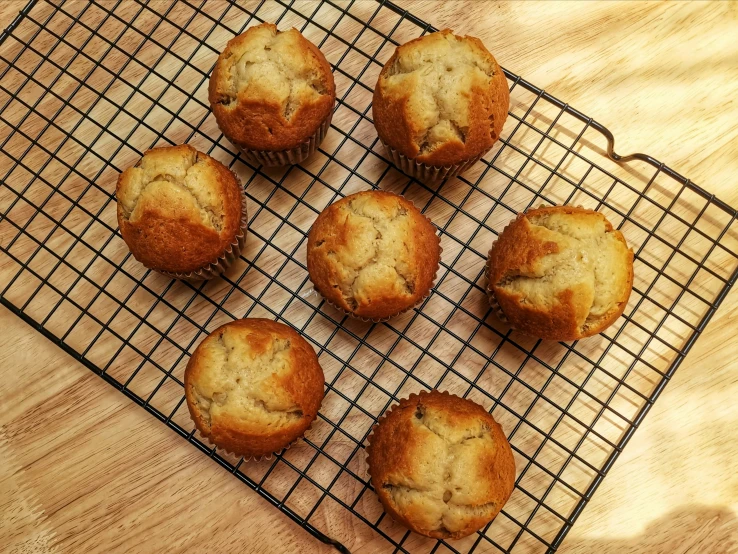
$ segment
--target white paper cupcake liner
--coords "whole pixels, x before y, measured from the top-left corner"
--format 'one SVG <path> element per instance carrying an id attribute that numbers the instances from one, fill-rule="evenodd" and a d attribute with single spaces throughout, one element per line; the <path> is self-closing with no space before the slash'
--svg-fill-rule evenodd
<path id="1" fill-rule="evenodd" d="M 490 149 L 484 151 L 474 158 L 461 163 L 449 166 L 433 166 L 425 164 L 409 158 L 399 152 L 390 146 L 380 138 L 380 140 L 386 149 L 394 165 L 404 173 L 411 177 L 423 182 L 435 182 L 454 177 L 461 174 L 470 168 L 486 154 Z"/>
<path id="2" fill-rule="evenodd" d="M 226 271 L 236 259 L 238 259 L 245 244 L 248 227 L 248 223 L 247 202 L 245 192 L 240 182 L 237 177 L 238 184 L 241 189 L 241 198 L 242 206 L 240 224 L 240 230 L 233 241 L 219 258 L 207 266 L 192 272 L 182 273 L 169 272 L 157 270 L 160 273 L 168 277 L 191 282 L 198 282 L 214 278 Z"/>
<path id="3" fill-rule="evenodd" d="M 328 116 L 323 122 L 315 133 L 308 139 L 297 147 L 288 150 L 276 151 L 263 151 L 248 149 L 237 145 L 244 156 L 249 162 L 255 165 L 262 165 L 268 167 L 273 167 L 298 164 L 310 156 L 318 147 L 324 139 L 330 127 L 333 113 L 333 109 L 331 109 Z"/>
<path id="4" fill-rule="evenodd" d="M 439 271 L 441 266 L 440 262 L 442 258 L 443 249 L 441 243 L 440 235 L 436 233 L 436 237 L 438 241 L 439 249 L 439 261 L 430 287 L 427 293 L 416 302 L 410 306 L 391 315 L 383 318 L 367 318 L 359 316 L 339 306 L 327 298 L 321 293 L 319 288 L 313 280 L 309 273 L 308 276 L 313 288 L 330 306 L 354 319 L 367 323 L 378 323 L 385 322 L 410 310 L 421 304 L 430 296 L 437 281 Z M 433 227 L 437 229 L 432 220 L 423 214 L 421 214 Z M 408 200 L 402 195 L 391 193 L 406 200 Z"/>

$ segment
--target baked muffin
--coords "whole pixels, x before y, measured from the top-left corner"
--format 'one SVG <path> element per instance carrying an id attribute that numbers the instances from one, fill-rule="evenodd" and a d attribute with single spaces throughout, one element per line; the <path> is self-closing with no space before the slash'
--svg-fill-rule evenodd
<path id="1" fill-rule="evenodd" d="M 490 251 L 487 265 L 488 291 L 492 303 L 513 328 L 533 337 L 554 340 L 574 340 L 597 334 L 616 321 L 627 305 L 633 282 L 633 255 L 620 231 L 615 230 L 602 213 L 578 207 L 554 206 L 530 210 L 519 216 L 504 229 Z"/>
<path id="2" fill-rule="evenodd" d="M 238 455 L 257 458 L 278 451 L 303 435 L 317 416 L 323 396 L 324 375 L 314 350 L 295 330 L 283 324 L 270 320 L 254 318 L 233 321 L 218 328 L 198 345 L 187 366 L 184 379 L 187 406 L 197 429 L 218 447 Z"/>
<path id="3" fill-rule="evenodd" d="M 469 400 L 435 390 L 404 398 L 380 420 L 369 439 L 368 454 L 368 469 L 372 484 L 387 513 L 411 530 L 426 536 L 442 539 L 464 537 L 482 528 L 498 514 L 512 493 L 515 480 L 515 464 L 511 448 L 500 426 L 483 407 Z"/>
<path id="4" fill-rule="evenodd" d="M 308 272 L 316 290 L 331 304 L 351 315 L 364 319 L 383 320 L 409 309 L 428 296 L 438 269 L 441 249 L 435 227 L 410 201 L 396 194 L 379 190 L 369 190 L 347 196 L 324 209 L 314 223 L 308 235 L 307 256 Z"/>
<path id="5" fill-rule="evenodd" d="M 374 91 L 373 104 L 373 119 L 380 139 L 388 150 L 393 161 L 404 173 L 422 180 L 434 180 L 451 177 L 465 171 L 484 155 L 499 138 L 508 113 L 509 103 L 509 91 L 504 73 L 494 58 L 479 39 L 472 37 L 458 37 L 448 29 L 418 38 L 398 47 L 381 71 Z"/>
<path id="6" fill-rule="evenodd" d="M 245 241 L 247 221 L 246 204 L 241 185 L 234 173 L 216 160 L 188 145 L 157 148 L 147 151 L 138 163 L 120 174 L 116 187 L 118 221 L 122 237 L 136 259 L 146 267 L 176 278 L 196 280 L 212 278 L 223 272 L 239 255 Z"/>
<path id="7" fill-rule="evenodd" d="M 272 166 L 298 163 L 308 157 L 322 141 L 330 125 L 335 99 L 335 86 L 330 66 L 320 50 L 295 29 L 279 32 L 274 24 L 264 23 L 248 30 L 229 41 L 217 61 L 209 82 L 209 102 L 218 125 L 226 138 L 239 148 L 252 163 Z"/>

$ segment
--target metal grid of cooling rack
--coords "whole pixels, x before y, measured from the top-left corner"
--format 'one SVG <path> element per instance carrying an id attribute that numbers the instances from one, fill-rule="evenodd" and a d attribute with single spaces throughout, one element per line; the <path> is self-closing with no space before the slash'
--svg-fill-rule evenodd
<path id="1" fill-rule="evenodd" d="M 370 116 L 371 86 L 396 45 L 435 29 L 389 2 L 177 2 L 32 0 L 0 38 L 0 296 L 3 304 L 249 485 L 311 533 L 340 549 L 415 552 L 534 552 L 555 550 L 738 276 L 738 231 L 735 211 L 659 162 L 639 154 L 630 168 L 610 164 L 595 145 L 605 136 L 612 155 L 612 137 L 604 127 L 508 71 L 512 108 L 499 144 L 466 175 L 431 187 L 412 181 L 391 166 L 376 138 Z M 363 445 L 372 424 L 398 398 L 431 386 L 463 395 L 489 408 L 510 436 L 518 470 L 516 489 L 502 513 L 486 528 L 467 539 L 445 543 L 411 534 L 385 516 L 367 480 Z M 571 203 L 599 209 L 623 232 L 636 253 L 634 292 L 622 318 L 602 335 L 575 343 L 542 342 L 517 334 L 495 319 L 484 296 L 483 263 L 492 240 L 517 211 L 542 203 Z M 319 418 L 304 440 L 270 460 L 244 462 L 214 450 L 196 434 L 183 401 L 182 378 L 187 359 L 204 335 L 226 321 L 245 316 L 275 317 L 298 329 L 316 348 L 328 382 Z M 117 174 L 153 145 L 188 142 L 232 167 L 245 184 L 251 217 L 246 252 L 223 278 L 194 286 L 147 271 L 131 258 L 116 228 L 114 192 Z M 300 166 L 270 170 L 249 166 L 220 134 L 207 106 L 207 78 L 219 51 L 231 37 L 264 20 L 298 28 L 324 51 L 334 70 L 339 98 L 331 130 L 318 152 Z M 412 200 L 439 226 L 444 253 L 437 285 L 421 307 L 381 325 L 352 321 L 323 303 L 309 286 L 304 259 L 305 234 L 321 209 L 342 196 L 371 186 L 397 191 Z"/>

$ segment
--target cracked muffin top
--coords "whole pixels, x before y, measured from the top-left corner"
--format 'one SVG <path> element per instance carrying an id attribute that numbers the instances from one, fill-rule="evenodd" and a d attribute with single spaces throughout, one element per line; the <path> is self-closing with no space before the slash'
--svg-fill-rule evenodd
<path id="1" fill-rule="evenodd" d="M 286 325 L 271 320 L 252 318 L 233 321 L 218 328 L 198 345 L 185 370 L 184 382 L 187 405 L 198 430 L 215 445 L 237 455 L 258 457 L 278 451 L 303 435 L 317 415 L 323 396 L 324 375 L 314 350 L 296 331 Z"/>
<path id="2" fill-rule="evenodd" d="M 217 260 L 235 240 L 240 231 L 242 204 L 241 187 L 235 175 L 219 162 L 188 145 L 154 148 L 146 152 L 140 161 L 120 174 L 116 187 L 118 221 L 123 238 L 136 259 L 148 268 L 173 273 L 186 273 L 198 270 Z"/>
<path id="3" fill-rule="evenodd" d="M 373 99 L 373 118 L 379 137 L 389 146 L 408 158 L 433 166 L 450 166 L 475 158 L 490 149 L 499 137 L 508 113 L 509 93 L 505 76 L 495 59 L 477 38 L 456 36 L 448 29 L 410 41 L 399 47 L 380 72 Z"/>
<path id="4" fill-rule="evenodd" d="M 335 86 L 330 66 L 320 50 L 295 29 L 280 32 L 274 24 L 264 23 L 248 30 L 229 41 L 217 61 L 209 82 L 209 103 L 220 129 L 229 140 L 241 148 L 264 151 L 276 151 L 294 148 L 309 139 L 331 113 L 335 98 Z"/>
<path id="5" fill-rule="evenodd" d="M 574 340 L 599 333 L 614 322 L 623 313 L 631 292 L 633 279 L 633 255 L 620 231 L 614 229 L 608 220 L 599 212 L 573 206 L 554 206 L 531 210 L 519 216 L 503 230 L 490 252 L 488 260 L 488 288 L 511 326 L 531 336 L 551 340 Z"/>
<path id="6" fill-rule="evenodd" d="M 385 319 L 412 307 L 428 295 L 433 283 L 440 259 L 440 245 L 434 225 L 407 199 L 387 191 L 371 190 L 347 196 L 324 209 L 313 224 L 308 237 L 307 264 L 310 277 L 317 291 L 332 304 L 357 317 L 371 319 Z"/>
<path id="7" fill-rule="evenodd" d="M 368 455 L 368 469 L 373 486 L 386 511 L 396 520 L 415 532 L 439 539 L 464 537 L 483 527 L 497 515 L 512 493 L 515 479 L 515 464 L 511 448 L 500 426 L 483 407 L 467 399 L 434 390 L 403 399 L 381 419 L 369 438 Z"/>

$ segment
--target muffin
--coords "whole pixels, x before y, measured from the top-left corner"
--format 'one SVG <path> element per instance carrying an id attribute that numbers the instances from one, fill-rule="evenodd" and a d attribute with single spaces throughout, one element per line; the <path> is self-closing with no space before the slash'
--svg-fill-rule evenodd
<path id="1" fill-rule="evenodd" d="M 371 190 L 347 196 L 324 209 L 314 223 L 308 235 L 307 256 L 308 271 L 315 288 L 329 303 L 355 317 L 376 321 L 383 320 L 411 308 L 428 296 L 438 270 L 441 250 L 435 227 L 409 200 L 387 191 Z"/>
<path id="2" fill-rule="evenodd" d="M 147 151 L 138 163 L 120 174 L 116 187 L 118 221 L 122 237 L 135 258 L 146 267 L 175 278 L 195 280 L 212 278 L 223 272 L 239 255 L 245 241 L 247 223 L 246 204 L 241 185 L 235 175 L 221 163 L 188 145 L 157 148 Z"/>
<path id="3" fill-rule="evenodd" d="M 218 328 L 198 345 L 187 366 L 184 379 L 187 406 L 197 429 L 215 445 L 237 455 L 257 458 L 281 450 L 303 435 L 317 416 L 323 395 L 324 375 L 314 350 L 295 330 L 283 324 L 270 320 L 254 318 L 233 321 Z"/>
<path id="4" fill-rule="evenodd" d="M 273 166 L 299 163 L 310 155 L 322 141 L 330 125 L 335 99 L 335 86 L 330 66 L 320 50 L 295 29 L 279 32 L 274 24 L 264 23 L 248 30 L 232 39 L 218 58 L 209 82 L 209 102 L 218 125 L 226 138 L 239 148 L 251 163 Z"/>
<path id="5" fill-rule="evenodd" d="M 468 169 L 488 151 L 499 138 L 508 113 L 509 93 L 505 76 L 495 59 L 477 38 L 456 36 L 448 29 L 418 38 L 398 47 L 381 71 L 374 91 L 373 102 L 373 119 L 380 139 L 387 149 L 394 163 L 406 174 L 419 179 L 429 181 L 452 177 Z"/>
<path id="6" fill-rule="evenodd" d="M 516 471 L 512 450 L 500 426 L 483 407 L 469 400 L 434 390 L 403 399 L 380 420 L 369 439 L 368 454 L 368 470 L 372 484 L 385 510 L 397 521 L 416 533 L 439 539 L 464 537 L 482 528 L 498 514 L 513 491 Z"/>
<path id="7" fill-rule="evenodd" d="M 491 249 L 487 263 L 488 291 L 492 304 L 513 328 L 536 338 L 565 341 L 578 339 L 599 333 L 616 321 L 627 305 L 633 282 L 633 255 L 620 231 L 615 230 L 602 213 L 578 207 L 554 206 L 530 210 L 519 216 L 504 229 Z"/>

